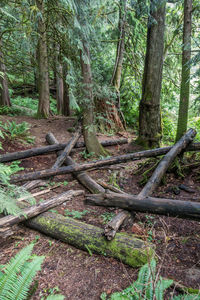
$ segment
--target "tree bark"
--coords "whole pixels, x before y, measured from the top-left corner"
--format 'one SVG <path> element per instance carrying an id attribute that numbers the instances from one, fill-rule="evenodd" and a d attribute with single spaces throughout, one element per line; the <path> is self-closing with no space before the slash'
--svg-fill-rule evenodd
<path id="1" fill-rule="evenodd" d="M 50 199 L 36 205 L 26 208 L 21 211 L 20 215 L 16 216 L 9 215 L 2 218 L 0 218 L 0 228 L 5 227 L 13 226 L 14 225 L 24 221 L 28 219 L 38 215 L 56 206 L 60 205 L 64 202 L 70 200 L 71 200 L 72 197 L 81 195 L 85 192 L 80 190 L 76 191 L 70 190 L 68 191 L 63 193 Z"/>
<path id="2" fill-rule="evenodd" d="M 148 196 L 152 194 L 152 193 L 160 183 L 161 180 L 167 170 L 169 166 L 178 154 L 180 154 L 182 150 L 186 148 L 188 144 L 192 141 L 196 134 L 196 132 L 194 129 L 190 129 L 172 148 L 162 159 L 155 170 L 145 186 L 139 194 L 138 197 L 139 198 L 143 199 Z"/>
<path id="3" fill-rule="evenodd" d="M 35 148 L 30 149 L 18 152 L 14 152 L 0 155 L 0 162 L 9 162 L 15 160 L 26 158 L 39 155 L 43 155 L 49 153 L 57 151 L 62 150 L 67 146 L 66 142 L 65 144 L 59 144 L 41 147 Z M 101 141 L 102 146 L 109 146 L 118 145 L 122 144 L 127 143 L 127 139 L 118 139 L 114 140 Z M 81 151 L 83 146 L 84 148 L 84 142 L 77 142 L 74 147 L 77 149 L 81 149 Z M 200 149 L 200 142 L 199 145 L 195 146 L 195 151 L 199 149 Z M 72 152 L 74 150 L 73 148 Z"/>
<path id="4" fill-rule="evenodd" d="M 67 68 L 67 64 L 64 64 L 63 71 L 63 86 L 64 90 L 63 97 L 63 105 L 62 112 L 64 116 L 69 116 L 71 115 L 70 102 L 69 89 L 69 85 L 66 80 L 68 70 Z"/>
<path id="5" fill-rule="evenodd" d="M 87 173 L 83 172 L 72 172 L 73 176 L 85 187 L 92 193 L 101 193 L 105 192 L 104 188 L 103 188 L 92 179 Z M 46 136 L 46 141 L 50 144 L 54 144 L 58 143 L 58 142 L 52 133 L 48 133 Z M 65 165 L 73 165 L 77 166 L 78 164 L 75 163 L 71 157 L 67 156 L 64 162 Z M 60 154 L 61 156 L 62 151 L 57 152 L 58 157 Z"/>
<path id="6" fill-rule="evenodd" d="M 94 103 L 92 87 L 92 75 L 90 61 L 90 56 L 89 47 L 87 43 L 87 41 L 83 40 L 82 42 L 83 48 L 80 54 L 81 69 L 82 71 L 83 84 L 84 100 L 82 104 L 83 112 L 83 132 L 85 144 L 87 149 L 88 153 L 92 153 L 97 156 L 106 154 L 106 152 L 99 142 L 96 136 L 96 133 L 94 121 Z"/>
<path id="7" fill-rule="evenodd" d="M 115 239 L 112 241 L 107 241 L 103 236 L 103 229 L 75 220 L 71 218 L 51 213 L 44 213 L 39 216 L 25 222 L 25 225 L 31 228 L 39 231 L 47 235 L 74 246 L 77 248 L 87 251 L 91 254 L 96 253 L 107 256 L 113 257 L 118 259 L 124 263 L 129 265 L 133 267 L 137 267 L 141 266 L 151 259 L 154 254 L 153 246 L 152 245 L 141 240 L 137 239 L 132 235 L 129 235 L 125 233 L 117 233 Z"/>
<path id="8" fill-rule="evenodd" d="M 181 80 L 180 101 L 179 108 L 178 121 L 176 138 L 176 142 L 182 136 L 187 129 L 188 113 L 189 106 L 190 88 L 190 67 L 189 62 L 191 58 L 191 39 L 192 17 L 192 0 L 185 0 L 184 3 L 184 17 L 183 36 L 183 40 L 182 61 L 182 69 Z"/>
<path id="9" fill-rule="evenodd" d="M 49 85 L 48 64 L 47 43 L 46 31 L 46 27 L 44 13 L 44 0 L 36 0 L 36 4 L 41 16 L 39 16 L 38 25 L 39 40 L 38 43 L 38 55 L 39 65 L 38 63 L 39 69 L 39 102 L 38 109 L 37 113 L 38 117 L 47 118 L 49 117 L 50 111 L 50 102 Z"/>
<path id="10" fill-rule="evenodd" d="M 159 198 L 147 197 L 143 199 L 139 199 L 137 195 L 132 195 L 113 193 L 105 193 L 107 194 L 87 195 L 86 198 L 86 203 L 92 205 L 104 206 L 109 207 L 116 207 L 125 209 L 131 211 L 137 211 L 146 213 L 150 213 L 170 216 L 182 218 L 187 218 L 193 220 L 200 220 L 200 203 L 189 201 L 184 201 L 180 200 Z"/>
<path id="11" fill-rule="evenodd" d="M 8 87 L 8 82 L 6 74 L 6 66 L 5 66 L 3 54 L 2 49 L 2 42 L 0 37 L 0 73 L 1 71 L 0 78 L 0 106 L 11 106 L 11 104 Z"/>
<path id="12" fill-rule="evenodd" d="M 63 71 L 62 60 L 61 58 L 60 47 L 57 43 L 57 45 L 55 45 L 55 53 L 56 51 L 55 60 L 55 69 L 56 75 L 55 73 L 56 79 L 56 94 L 57 106 L 57 110 L 58 114 L 62 114 L 63 105 L 64 93 L 64 86 Z"/>
<path id="13" fill-rule="evenodd" d="M 151 15 L 149 18 L 148 25 L 147 40 L 146 53 L 144 71 L 143 79 L 142 98 L 140 102 L 139 113 L 139 132 L 138 143 L 148 148 L 159 147 L 162 135 L 161 121 L 160 102 L 160 97 L 162 78 L 163 58 L 164 40 L 165 18 L 165 11 L 166 1 L 158 1 L 156 6 L 153 0 L 151 0 L 151 6 L 150 10 Z"/>
<path id="14" fill-rule="evenodd" d="M 58 157 L 56 161 L 52 167 L 54 169 L 59 168 L 64 162 L 66 158 L 70 153 L 77 141 L 81 135 L 81 130 L 79 127 L 77 131 L 75 134 L 64 149 L 63 151 Z"/>

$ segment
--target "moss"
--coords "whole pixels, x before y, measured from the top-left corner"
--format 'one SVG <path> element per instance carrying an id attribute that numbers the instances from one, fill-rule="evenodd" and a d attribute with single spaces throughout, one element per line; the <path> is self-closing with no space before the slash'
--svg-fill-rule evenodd
<path id="1" fill-rule="evenodd" d="M 68 217 L 65 217 L 51 213 L 46 213 L 31 220 L 27 222 L 31 227 L 60 240 L 61 240 L 78 248 L 91 252 L 90 255 L 94 252 L 106 256 L 110 256 L 116 258 L 125 263 L 133 267 L 137 267 L 141 266 L 149 261 L 154 254 L 154 250 L 152 245 L 134 237 L 133 235 L 129 235 L 125 233 L 117 233 L 115 239 L 111 241 L 107 241 L 103 234 L 104 234 L 103 229 L 78 221 Z"/>

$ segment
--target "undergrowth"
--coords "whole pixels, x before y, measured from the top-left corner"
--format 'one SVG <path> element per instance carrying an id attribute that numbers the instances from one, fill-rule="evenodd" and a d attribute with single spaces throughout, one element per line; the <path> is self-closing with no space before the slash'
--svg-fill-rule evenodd
<path id="1" fill-rule="evenodd" d="M 10 260 L 6 265 L 0 265 L 0 300 L 26 300 L 29 295 L 30 299 L 30 287 L 33 280 L 37 272 L 41 270 L 41 266 L 45 258 L 44 256 L 40 256 L 32 255 L 32 251 L 35 244 L 32 243 L 17 253 L 15 257 Z M 52 295 L 48 297 L 47 296 L 46 300 L 63 300 L 65 296 L 59 295 Z"/>
<path id="2" fill-rule="evenodd" d="M 171 287 L 174 282 L 172 279 L 165 279 L 160 275 L 157 272 L 156 264 L 156 260 L 152 258 L 151 262 L 146 264 L 140 269 L 137 280 L 127 288 L 120 292 L 113 293 L 109 298 L 105 292 L 101 294 L 101 300 L 164 300 L 165 292 L 169 287 Z M 171 300 L 200 300 L 200 294 L 188 294 L 188 293 L 172 297 Z"/>
<path id="3" fill-rule="evenodd" d="M 4 138 L 5 137 L 9 140 L 13 141 L 16 140 L 25 143 L 33 143 L 34 141 L 34 136 L 33 138 L 30 134 L 29 128 L 30 130 L 30 126 L 27 122 L 23 122 L 18 124 L 14 121 L 7 121 L 7 122 L 3 124 L 4 123 L 0 122 L 0 127 L 2 130 Z"/>

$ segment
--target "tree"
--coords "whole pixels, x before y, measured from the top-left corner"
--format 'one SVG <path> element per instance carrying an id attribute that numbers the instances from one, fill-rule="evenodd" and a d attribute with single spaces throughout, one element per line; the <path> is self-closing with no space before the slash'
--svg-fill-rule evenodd
<path id="1" fill-rule="evenodd" d="M 188 113 L 189 104 L 190 90 L 190 67 L 189 63 L 191 58 L 191 38 L 192 16 L 192 0 L 185 0 L 184 3 L 184 17 L 183 36 L 183 40 L 182 61 L 182 71 L 181 80 L 180 101 L 179 108 L 178 121 L 176 137 L 176 141 L 180 139 L 180 138 L 184 133 L 187 129 Z"/>
<path id="2" fill-rule="evenodd" d="M 11 106 L 11 104 L 9 94 L 7 78 L 6 71 L 2 49 L 2 45 L 1 36 L 0 38 L 0 106 Z"/>
<path id="3" fill-rule="evenodd" d="M 82 43 L 83 48 L 80 53 L 81 68 L 82 72 L 83 82 L 84 102 L 82 106 L 83 112 L 83 131 L 84 139 L 86 146 L 88 152 L 97 155 L 102 155 L 106 154 L 106 152 L 99 142 L 96 136 L 96 132 L 94 122 L 94 103 L 92 87 L 92 76 L 90 60 L 90 56 L 89 47 L 87 43 L 87 41 L 83 40 Z"/>
<path id="4" fill-rule="evenodd" d="M 36 4 L 39 12 L 40 13 L 38 23 L 38 31 L 39 35 L 38 48 L 38 62 L 39 82 L 38 86 L 39 90 L 39 102 L 37 115 L 40 117 L 48 118 L 49 117 L 50 109 L 50 103 L 49 85 L 48 64 L 47 44 L 46 31 L 45 16 L 44 5 L 44 1 L 42 0 L 36 0 Z"/>
<path id="5" fill-rule="evenodd" d="M 148 21 L 147 42 L 146 47 L 146 51 L 144 71 L 143 77 L 142 98 L 140 102 L 139 111 L 139 132 L 138 143 L 151 148 L 159 146 L 161 140 L 162 134 L 161 120 L 160 101 L 160 96 L 162 79 L 163 57 L 164 40 L 165 18 L 165 13 L 166 1 L 151 0 L 150 13 Z"/>

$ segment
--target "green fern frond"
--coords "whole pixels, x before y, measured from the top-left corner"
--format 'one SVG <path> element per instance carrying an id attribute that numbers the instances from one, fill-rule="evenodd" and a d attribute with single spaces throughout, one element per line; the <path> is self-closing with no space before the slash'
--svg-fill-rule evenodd
<path id="1" fill-rule="evenodd" d="M 0 299 L 3 300 L 8 300 L 7 296 L 10 291 L 12 288 L 14 283 L 17 281 L 18 275 L 20 272 L 25 262 L 30 258 L 32 250 L 34 245 L 32 244 L 31 244 L 26 247 L 22 249 L 19 253 L 17 253 L 15 257 L 11 259 L 9 263 L 5 266 L 4 272 L 4 276 L 0 278 Z"/>
<path id="2" fill-rule="evenodd" d="M 28 294 L 29 288 L 32 281 L 38 271 L 41 270 L 41 265 L 45 257 L 44 256 L 40 256 L 40 257 L 37 256 L 33 258 L 31 262 L 27 263 L 24 268 L 24 269 L 18 277 L 16 282 L 13 285 L 11 289 L 8 294 L 9 299 L 16 299 L 21 300 L 26 299 L 26 298 Z"/>

